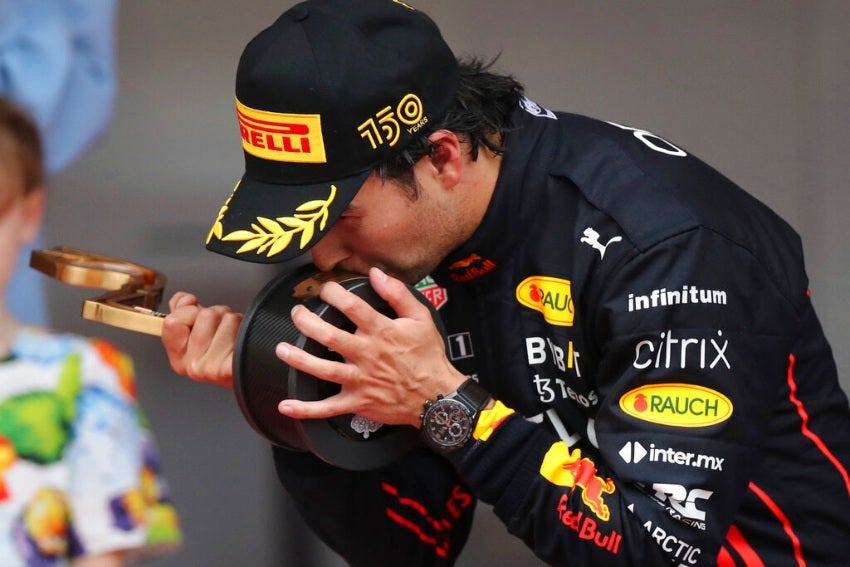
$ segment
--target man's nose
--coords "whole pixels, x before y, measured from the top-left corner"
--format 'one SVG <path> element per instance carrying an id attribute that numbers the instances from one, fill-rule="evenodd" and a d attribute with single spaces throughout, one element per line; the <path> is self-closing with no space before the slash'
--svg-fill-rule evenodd
<path id="1" fill-rule="evenodd" d="M 351 255 L 343 243 L 338 240 L 332 231 L 327 234 L 311 248 L 312 259 L 317 268 L 322 271 L 329 271 L 335 268 L 341 262 Z"/>

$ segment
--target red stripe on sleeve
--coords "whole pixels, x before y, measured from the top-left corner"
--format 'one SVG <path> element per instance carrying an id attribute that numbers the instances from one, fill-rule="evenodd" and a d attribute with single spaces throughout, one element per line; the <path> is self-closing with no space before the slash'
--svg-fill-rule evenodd
<path id="1" fill-rule="evenodd" d="M 766 567 L 758 555 L 745 539 L 740 531 L 736 526 L 732 525 L 727 533 L 726 540 L 742 558 L 746 567 Z M 722 553 L 718 558 L 718 566 L 729 565 L 734 565 L 730 554 L 722 549 Z M 723 552 L 725 552 L 725 563 L 720 562 Z"/>
<path id="2" fill-rule="evenodd" d="M 824 455 L 833 465 L 842 477 L 849 497 L 850 495 L 850 475 L 846 469 L 829 449 L 820 437 L 810 430 L 808 426 L 809 418 L 808 414 L 803 404 L 796 396 L 797 387 L 793 372 L 795 363 L 795 358 L 792 353 L 789 357 L 789 363 L 787 375 L 787 379 L 790 390 L 790 400 L 796 406 L 798 414 L 802 421 L 802 432 L 805 437 L 809 438 Z"/>
<path id="3" fill-rule="evenodd" d="M 799 567 L 805 567 L 805 560 L 803 559 L 801 545 L 799 539 L 794 532 L 789 519 L 775 502 L 766 493 L 753 483 L 751 482 L 748 488 L 756 494 L 781 523 L 792 544 L 794 551 L 794 556 Z M 759 563 L 757 565 L 761 566 L 763 564 Z"/>

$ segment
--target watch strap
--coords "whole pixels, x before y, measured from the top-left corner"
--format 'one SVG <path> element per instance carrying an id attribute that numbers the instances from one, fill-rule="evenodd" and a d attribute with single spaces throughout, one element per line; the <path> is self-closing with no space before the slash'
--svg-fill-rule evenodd
<path id="1" fill-rule="evenodd" d="M 473 428 L 480 412 L 488 405 L 492 395 L 476 381 L 473 379 L 469 378 L 454 392 L 444 397 L 457 399 L 471 410 L 473 414 Z"/>

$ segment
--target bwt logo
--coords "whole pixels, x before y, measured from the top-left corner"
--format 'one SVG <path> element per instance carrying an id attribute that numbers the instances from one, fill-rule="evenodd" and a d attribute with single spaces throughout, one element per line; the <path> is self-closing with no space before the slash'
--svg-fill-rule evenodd
<path id="1" fill-rule="evenodd" d="M 307 163 L 326 163 L 325 150 L 321 130 L 321 120 L 319 115 L 282 114 L 253 109 L 246 106 L 237 100 L 237 117 L 244 148 L 246 152 L 262 159 L 284 162 Z"/>

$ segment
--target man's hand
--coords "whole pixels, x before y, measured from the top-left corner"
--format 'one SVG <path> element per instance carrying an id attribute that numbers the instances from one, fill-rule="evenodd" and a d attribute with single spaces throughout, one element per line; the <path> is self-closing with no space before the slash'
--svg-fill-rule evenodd
<path id="1" fill-rule="evenodd" d="M 169 302 L 170 312 L 165 318 L 162 331 L 162 341 L 173 369 L 176 373 L 187 376 L 197 381 L 206 382 L 233 388 L 232 361 L 236 336 L 243 316 L 226 306 L 201 307 L 195 296 L 184 292 L 176 292 Z"/>
<path id="2" fill-rule="evenodd" d="M 373 267 L 369 274 L 371 286 L 398 315 L 394 320 L 373 309 L 366 301 L 334 282 L 323 284 L 319 297 L 349 318 L 358 328 L 353 334 L 336 327 L 301 305 L 294 306 L 291 316 L 296 326 L 303 334 L 341 355 L 343 362 L 327 360 L 309 354 L 287 343 L 280 343 L 276 350 L 278 357 L 290 366 L 323 380 L 341 384 L 341 390 L 338 394 L 319 401 L 282 400 L 278 407 L 282 414 L 296 419 L 323 418 L 353 413 L 390 425 L 409 424 L 419 428 L 424 401 L 455 390 L 466 378 L 446 359 L 444 339 L 435 324 L 428 308 L 415 298 L 404 283 Z"/>

